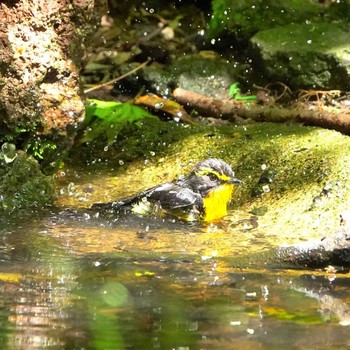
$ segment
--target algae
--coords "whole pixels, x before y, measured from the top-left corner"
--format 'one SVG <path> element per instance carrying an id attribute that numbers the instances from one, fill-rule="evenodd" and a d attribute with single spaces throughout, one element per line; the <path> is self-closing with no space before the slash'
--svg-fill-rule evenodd
<path id="1" fill-rule="evenodd" d="M 186 126 L 176 123 L 151 120 L 143 122 L 142 129 L 132 127 L 117 140 L 113 147 L 104 152 L 108 169 L 113 168 L 105 177 L 100 164 L 95 171 L 101 176 L 88 182 L 98 189 L 85 196 L 82 190 L 80 196 L 86 197 L 84 201 L 61 197 L 59 203 L 63 206 L 68 202 L 72 205 L 87 207 L 96 202 L 112 200 L 134 193 L 163 182 L 170 181 L 189 171 L 198 160 L 213 157 L 221 158 L 233 166 L 236 177 L 244 181 L 244 185 L 236 188 L 228 221 L 235 225 L 236 220 L 246 219 L 253 215 L 258 215 L 257 225 L 264 230 L 264 234 L 278 237 L 304 239 L 321 235 L 336 229 L 339 225 L 339 214 L 348 208 L 350 188 L 348 163 L 350 159 L 350 139 L 340 133 L 315 127 L 306 127 L 299 124 L 286 124 L 258 123 L 238 126 L 228 125 L 214 127 L 200 125 Z M 267 174 L 273 174 L 266 183 L 260 179 Z M 78 191 L 88 184 L 76 184 Z"/>
<path id="2" fill-rule="evenodd" d="M 3 162 L 0 166 L 0 173 L 1 177 L 0 186 L 0 212 L 13 215 L 20 211 L 31 212 L 41 209 L 53 203 L 55 196 L 54 184 L 51 177 L 45 175 L 41 172 L 39 164 L 35 159 L 24 152 L 18 151 L 16 156 L 9 162 Z"/>

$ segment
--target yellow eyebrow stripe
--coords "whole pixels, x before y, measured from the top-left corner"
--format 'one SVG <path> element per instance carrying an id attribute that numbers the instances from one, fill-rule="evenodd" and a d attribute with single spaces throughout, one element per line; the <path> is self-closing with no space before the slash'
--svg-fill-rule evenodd
<path id="1" fill-rule="evenodd" d="M 204 170 L 197 171 L 196 174 L 199 175 L 206 175 L 213 174 L 219 178 L 217 179 L 219 179 L 223 181 L 227 181 L 231 179 L 230 177 L 224 174 L 221 174 L 216 171 L 215 171 L 211 169 L 202 169 Z"/>

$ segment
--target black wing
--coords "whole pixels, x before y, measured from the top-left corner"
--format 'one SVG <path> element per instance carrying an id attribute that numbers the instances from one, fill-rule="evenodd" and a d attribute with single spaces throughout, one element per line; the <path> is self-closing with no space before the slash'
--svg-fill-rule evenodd
<path id="1" fill-rule="evenodd" d="M 117 201 L 106 203 L 99 203 L 93 204 L 91 208 L 97 210 L 115 210 L 131 208 L 133 204 L 140 202 L 144 197 L 150 202 L 159 204 L 164 210 L 179 209 L 184 209 L 188 207 L 195 207 L 201 211 L 203 207 L 203 201 L 200 195 L 187 188 L 180 187 L 175 181 L 170 183 L 166 183 L 146 190 L 139 194 L 123 198 Z"/>
<path id="2" fill-rule="evenodd" d="M 113 210 L 126 209 L 131 208 L 131 206 L 141 200 L 144 196 L 150 189 L 145 191 L 140 194 L 135 195 L 122 198 L 116 201 L 104 203 L 94 203 L 91 207 L 91 209 L 96 210 Z"/>
<path id="3" fill-rule="evenodd" d="M 201 211 L 203 204 L 200 194 L 194 193 L 191 189 L 180 186 L 176 183 L 166 183 L 162 185 L 158 186 L 154 188 L 149 192 L 145 196 L 148 201 L 159 204 L 162 208 L 167 210 L 176 209 L 183 209 L 194 206 Z"/>

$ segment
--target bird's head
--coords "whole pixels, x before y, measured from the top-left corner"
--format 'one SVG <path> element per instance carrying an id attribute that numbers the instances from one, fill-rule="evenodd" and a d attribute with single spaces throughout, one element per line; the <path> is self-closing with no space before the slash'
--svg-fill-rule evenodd
<path id="1" fill-rule="evenodd" d="M 201 161 L 195 165 L 189 176 L 189 182 L 190 186 L 194 192 L 201 194 L 202 197 L 206 197 L 210 191 L 215 189 L 223 185 L 228 185 L 233 188 L 233 185 L 242 183 L 242 181 L 234 177 L 234 173 L 231 167 L 227 163 L 220 159 L 214 158 L 208 158 L 208 159 Z"/>
<path id="2" fill-rule="evenodd" d="M 242 181 L 234 177 L 234 173 L 231 167 L 227 163 L 220 159 L 210 158 L 196 164 L 188 178 L 189 185 L 193 191 L 200 194 L 203 200 L 204 214 L 204 220 L 209 222 L 218 220 L 227 214 L 227 205 L 231 198 L 234 185 L 242 183 Z"/>

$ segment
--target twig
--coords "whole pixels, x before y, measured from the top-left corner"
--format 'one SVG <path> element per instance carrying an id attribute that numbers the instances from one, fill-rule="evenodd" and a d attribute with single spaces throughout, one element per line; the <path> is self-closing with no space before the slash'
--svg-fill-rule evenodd
<path id="1" fill-rule="evenodd" d="M 306 106 L 302 107 L 296 106 L 293 108 L 283 108 L 276 105 L 272 106 L 259 105 L 254 103 L 243 103 L 239 101 L 228 101 L 216 99 L 209 96 L 202 95 L 180 88 L 173 90 L 173 97 L 180 103 L 188 108 L 197 110 L 201 115 L 206 116 L 225 119 L 234 121 L 237 116 L 244 119 L 251 119 L 260 122 L 264 121 L 271 122 L 278 122 L 297 121 L 309 125 L 315 125 L 339 131 L 350 136 L 350 108 L 328 109 L 325 107 L 313 110 Z"/>
<path id="2" fill-rule="evenodd" d="M 90 92 L 101 88 L 115 83 L 116 82 L 123 79 L 128 76 L 134 73 L 148 64 L 151 60 L 152 59 L 147 59 L 147 60 L 128 72 L 116 78 L 106 82 L 84 90 L 84 92 L 85 94 Z"/>

